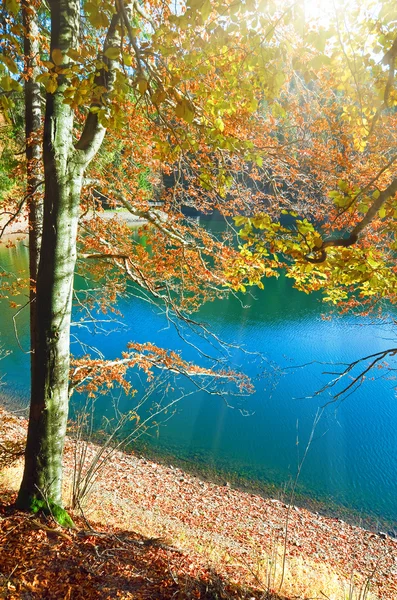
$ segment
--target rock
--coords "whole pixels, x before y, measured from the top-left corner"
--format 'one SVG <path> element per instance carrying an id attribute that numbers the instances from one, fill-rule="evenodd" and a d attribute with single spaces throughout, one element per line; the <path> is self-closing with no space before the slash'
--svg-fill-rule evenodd
<path id="1" fill-rule="evenodd" d="M 394 540 L 396 540 L 397 538 L 397 531 L 395 530 L 389 530 L 386 534 Z"/>

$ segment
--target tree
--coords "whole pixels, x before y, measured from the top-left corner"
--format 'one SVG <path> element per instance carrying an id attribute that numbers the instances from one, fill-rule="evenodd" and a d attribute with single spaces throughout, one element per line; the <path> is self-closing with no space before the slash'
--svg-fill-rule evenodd
<path id="1" fill-rule="evenodd" d="M 284 80 L 280 62 L 284 43 L 280 37 L 275 44 L 275 24 L 283 20 L 288 28 L 292 10 L 280 13 L 270 6 L 268 16 L 258 13 L 256 3 L 190 2 L 176 14 L 163 3 L 130 1 L 30 0 L 5 0 L 1 26 L 3 37 L 0 59 L 3 110 L 9 115 L 24 81 L 27 183 L 25 193 L 15 209 L 14 217 L 27 207 L 30 227 L 31 328 L 32 370 L 31 401 L 24 473 L 17 504 L 31 511 L 48 507 L 59 520 L 69 521 L 61 508 L 62 458 L 70 393 L 74 386 L 84 384 L 91 394 L 115 380 L 128 389 L 126 370 L 137 365 L 150 376 L 154 368 L 168 369 L 193 377 L 232 381 L 242 390 L 250 386 L 245 377 L 225 369 L 202 368 L 185 362 L 178 354 L 133 341 L 119 361 L 104 361 L 86 357 L 75 360 L 70 382 L 70 328 L 74 276 L 78 251 L 92 275 L 103 281 L 103 303 L 108 307 L 122 289 L 127 275 L 153 299 L 163 302 L 170 319 L 184 319 L 192 328 L 197 326 L 189 315 L 202 302 L 229 293 L 258 268 L 256 263 L 246 257 L 243 277 L 235 274 L 232 264 L 241 259 L 228 238 L 216 239 L 194 224 L 183 219 L 180 206 L 187 187 L 176 185 L 171 195 L 165 193 L 163 211 L 153 210 L 142 187 L 134 182 L 149 165 L 154 175 L 161 162 L 167 171 L 178 165 L 188 181 L 188 191 L 200 211 L 219 209 L 226 214 L 236 213 L 246 202 L 237 187 L 226 202 L 225 197 L 233 181 L 232 173 L 247 163 L 262 162 L 251 139 L 258 122 L 251 118 L 261 101 L 271 105 Z M 146 220 L 147 247 L 132 243 L 128 228 L 114 220 L 105 228 L 100 218 L 83 221 L 79 238 L 80 211 L 95 206 L 94 190 L 115 205 L 120 204 Z M 100 158 L 87 179 L 87 171 L 95 155 Z M 105 133 L 110 128 L 112 136 L 104 146 Z M 103 278 L 103 263 L 111 266 Z"/>
<path id="2" fill-rule="evenodd" d="M 273 151 L 281 153 L 287 146 L 289 154 L 283 154 L 287 167 L 280 176 L 276 165 L 272 166 L 279 201 L 269 211 L 235 217 L 243 241 L 242 252 L 262 260 L 262 272 L 277 276 L 281 267 L 294 281 L 295 287 L 307 293 L 316 290 L 322 291 L 326 300 L 343 312 L 351 310 L 359 314 L 380 316 L 385 305 L 396 304 L 397 281 L 395 264 L 397 199 L 396 140 L 396 87 L 395 72 L 397 53 L 396 9 L 390 2 L 352 4 L 348 8 L 331 10 L 323 29 L 307 29 L 306 37 L 319 52 L 302 54 L 294 65 L 296 70 L 289 87 L 281 95 Z M 340 398 L 360 385 L 367 373 L 397 353 L 393 347 L 345 365 L 332 381 L 319 392 L 342 383 L 334 398 Z M 346 374 L 351 379 L 343 385 Z M 259 276 L 256 283 L 262 284 Z"/>

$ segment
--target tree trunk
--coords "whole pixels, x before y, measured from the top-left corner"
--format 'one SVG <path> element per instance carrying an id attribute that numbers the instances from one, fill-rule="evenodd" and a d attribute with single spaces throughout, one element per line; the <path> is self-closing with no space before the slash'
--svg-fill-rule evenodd
<path id="1" fill-rule="evenodd" d="M 68 412 L 69 342 L 74 270 L 76 258 L 76 243 L 80 196 L 84 168 L 73 145 L 73 114 L 69 106 L 63 103 L 63 92 L 67 83 L 60 75 L 55 93 L 47 94 L 43 153 L 45 181 L 43 232 L 37 276 L 35 321 L 32 325 L 33 331 L 34 356 L 32 376 L 31 402 L 23 481 L 19 492 L 17 504 L 21 507 L 34 510 L 46 503 L 49 510 L 62 505 L 62 459 Z M 51 51 L 58 48 L 65 54 L 69 48 L 77 48 L 80 4 L 78 0 L 51 1 Z"/>
<path id="2" fill-rule="evenodd" d="M 40 84 L 35 80 L 38 74 L 37 59 L 39 55 L 39 44 L 37 18 L 36 10 L 33 2 L 29 0 L 23 0 L 21 3 L 24 32 L 25 82 L 25 127 L 27 182 L 27 197 L 29 221 L 29 267 L 30 289 L 30 327 L 31 373 L 34 373 L 36 317 L 36 285 L 43 224 L 43 203 L 40 188 L 42 183 L 41 162 L 41 149 L 39 143 L 39 136 L 41 125 L 41 107 Z"/>
<path id="3" fill-rule="evenodd" d="M 31 221 L 33 247 L 31 251 L 31 274 L 37 263 L 37 250 L 40 246 L 40 258 L 38 262 L 35 306 L 32 310 L 32 377 L 31 400 L 24 473 L 17 501 L 19 507 L 34 511 L 41 509 L 50 511 L 60 523 L 71 525 L 71 520 L 62 508 L 62 460 L 68 413 L 69 396 L 70 328 L 80 200 L 84 171 L 101 145 L 106 131 L 95 114 L 89 113 L 79 141 L 74 146 L 73 111 L 64 101 L 64 92 L 68 85 L 67 75 L 58 73 L 56 92 L 47 94 L 44 127 L 43 160 L 44 166 L 44 212 L 41 244 L 35 244 L 39 240 L 38 217 L 32 204 Z M 81 0 L 50 0 L 51 18 L 51 51 L 60 50 L 66 64 L 73 62 L 66 54 L 69 49 L 78 47 L 80 8 Z M 96 77 L 96 84 L 109 89 L 113 81 L 113 61 L 103 57 L 106 67 Z M 116 41 L 119 15 L 115 14 L 112 19 L 105 42 L 105 49 Z M 27 122 L 31 117 L 27 110 Z"/>

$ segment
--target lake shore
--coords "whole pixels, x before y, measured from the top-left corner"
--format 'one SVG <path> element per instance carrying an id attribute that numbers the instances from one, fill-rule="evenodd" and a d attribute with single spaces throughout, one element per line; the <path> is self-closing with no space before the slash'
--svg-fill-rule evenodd
<path id="1" fill-rule="evenodd" d="M 19 216 L 12 220 L 10 215 L 4 215 L 0 215 L 0 232 L 4 231 L 1 238 L 7 241 L 12 240 L 23 239 L 29 234 L 29 227 L 27 217 L 26 215 Z M 100 218 L 105 221 L 108 221 L 115 218 L 126 224 L 130 227 L 135 227 L 145 224 L 146 220 L 137 216 L 132 215 L 128 210 L 124 209 L 118 210 L 105 210 L 96 212 L 95 216 Z M 94 214 L 91 210 L 84 218 L 86 220 L 93 218 Z"/>
<path id="2" fill-rule="evenodd" d="M 299 577 L 296 570 L 306 564 L 306 570 L 311 572 L 311 590 L 319 595 L 321 591 L 312 589 L 317 583 L 326 594 L 326 579 L 343 586 L 353 576 L 357 590 L 369 580 L 374 599 L 393 600 L 397 597 L 397 541 L 384 534 L 377 534 L 349 524 L 341 519 L 326 517 L 296 506 L 290 507 L 280 500 L 260 496 L 196 477 L 171 464 L 164 464 L 131 454 L 115 452 L 100 473 L 83 513 L 90 522 L 105 524 L 109 527 L 121 527 L 149 537 L 165 539 L 181 552 L 192 554 L 192 560 L 214 561 L 219 569 L 228 577 L 242 579 L 250 585 L 258 585 L 258 564 L 263 565 L 275 551 L 280 552 L 286 539 L 286 576 L 283 590 L 285 594 L 294 593 L 297 598 L 309 597 L 291 588 Z M 0 408 L 2 445 L 6 439 L 22 440 L 26 430 L 26 420 Z M 65 452 L 65 481 L 68 488 L 74 466 L 75 441 L 68 437 Z M 87 458 L 93 458 L 99 447 L 89 443 Z M 13 486 L 17 490 L 21 467 L 20 463 L 14 477 Z M 343 596 L 331 595 L 328 591 L 328 596 L 337 600 Z M 66 503 L 68 490 L 64 489 Z"/>
<path id="3" fill-rule="evenodd" d="M 131 450 L 137 454 L 164 465 L 173 464 L 192 475 L 219 485 L 227 485 L 246 493 L 258 495 L 266 499 L 276 499 L 285 504 L 291 503 L 291 480 L 288 484 L 278 485 L 269 481 L 260 481 L 254 478 L 243 475 L 236 471 L 216 466 L 211 467 L 202 460 L 196 462 L 193 458 L 188 459 L 170 451 L 159 450 L 149 445 L 142 445 L 136 444 Z M 358 527 L 374 533 L 385 532 L 391 537 L 397 539 L 397 522 L 378 515 L 366 513 L 338 503 L 331 498 L 321 499 L 301 490 L 298 479 L 297 486 L 293 495 L 292 503 L 298 507 L 329 518 L 336 518 Z"/>

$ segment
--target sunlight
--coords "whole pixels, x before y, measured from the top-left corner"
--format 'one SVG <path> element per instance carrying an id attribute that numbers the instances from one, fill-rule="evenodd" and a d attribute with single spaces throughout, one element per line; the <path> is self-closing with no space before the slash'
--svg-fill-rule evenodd
<path id="1" fill-rule="evenodd" d="M 321 25 L 325 26 L 328 25 L 332 14 L 334 12 L 334 8 L 335 4 L 326 0 L 304 0 L 305 21 L 310 22 L 315 21 Z"/>

